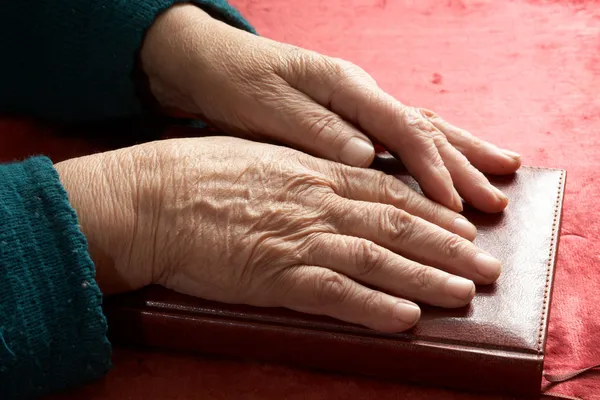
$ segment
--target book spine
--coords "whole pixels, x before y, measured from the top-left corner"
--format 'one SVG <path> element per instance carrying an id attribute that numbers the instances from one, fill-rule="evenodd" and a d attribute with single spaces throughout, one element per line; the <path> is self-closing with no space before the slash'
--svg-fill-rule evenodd
<path id="1" fill-rule="evenodd" d="M 346 374 L 370 376 L 381 379 L 471 391 L 502 393 L 521 396 L 539 396 L 541 386 L 543 358 L 537 355 L 419 341 L 401 341 L 306 329 L 293 328 L 282 325 L 252 322 L 219 317 L 123 307 L 109 308 L 105 310 L 109 324 L 109 337 L 114 344 L 144 346 L 221 356 L 231 358 L 270 362 Z"/>

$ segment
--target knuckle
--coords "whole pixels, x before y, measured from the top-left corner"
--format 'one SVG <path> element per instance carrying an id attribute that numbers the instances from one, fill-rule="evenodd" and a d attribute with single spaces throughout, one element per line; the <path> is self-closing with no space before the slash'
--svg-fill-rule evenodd
<path id="1" fill-rule="evenodd" d="M 431 141 L 432 140 L 436 147 L 441 148 L 445 147 L 450 145 L 445 135 L 434 127 L 430 132 Z"/>
<path id="2" fill-rule="evenodd" d="M 336 223 L 339 219 L 343 217 L 344 213 L 344 205 L 340 198 L 333 192 L 324 194 L 319 197 L 315 197 L 314 201 L 317 202 L 316 207 L 318 207 L 319 213 L 323 221 L 332 225 L 336 225 Z"/>
<path id="3" fill-rule="evenodd" d="M 290 151 L 284 151 L 281 157 L 277 159 L 277 163 L 285 165 L 285 171 L 291 175 L 296 176 L 301 176 L 301 179 L 314 179 L 319 181 L 323 184 L 330 186 L 330 179 L 327 178 L 327 173 L 332 169 L 331 165 L 336 165 L 338 164 L 328 162 L 327 160 L 310 155 L 294 149 L 284 149 Z"/>
<path id="4" fill-rule="evenodd" d="M 488 149 L 488 145 L 484 141 L 470 133 L 466 132 L 464 138 L 463 143 L 457 144 L 456 146 L 462 153 L 470 155 L 477 154 L 484 154 Z"/>
<path id="5" fill-rule="evenodd" d="M 386 206 L 384 212 L 383 210 L 380 224 L 382 233 L 388 236 L 392 241 L 401 240 L 406 240 L 412 233 L 414 229 L 415 221 L 414 217 L 408 213 L 407 213 L 392 206 Z"/>
<path id="6" fill-rule="evenodd" d="M 445 136 L 434 127 L 428 134 L 425 140 L 433 151 L 429 155 L 426 160 L 428 164 L 438 168 L 445 167 L 445 164 L 441 154 L 444 150 L 448 151 L 447 147 L 450 146 Z"/>
<path id="7" fill-rule="evenodd" d="M 294 175 L 283 177 L 278 187 L 271 194 L 271 201 L 283 201 L 286 208 L 292 205 L 298 205 L 309 206 L 305 211 L 320 209 L 323 204 L 328 205 L 334 201 L 334 194 L 330 180 L 325 177 L 315 173 L 297 173 Z"/>
<path id="8" fill-rule="evenodd" d="M 329 86 L 329 95 L 326 101 L 326 107 L 330 109 L 334 98 L 336 98 L 353 79 L 352 69 L 350 68 L 344 63 L 329 57 L 321 57 L 321 63 L 320 74 L 325 77 L 326 85 Z"/>
<path id="9" fill-rule="evenodd" d="M 317 276 L 315 288 L 316 304 L 319 307 L 326 307 L 338 305 L 346 299 L 348 295 L 348 286 L 344 278 L 338 273 L 328 270 L 324 270 L 321 274 Z"/>
<path id="10" fill-rule="evenodd" d="M 320 140 L 324 135 L 328 136 L 327 140 L 335 140 L 342 134 L 343 128 L 342 123 L 335 115 L 331 114 L 326 114 L 324 115 L 315 117 L 311 123 L 308 130 L 311 134 L 312 137 L 315 142 Z"/>
<path id="11" fill-rule="evenodd" d="M 338 83 L 340 83 L 353 78 L 361 74 L 362 70 L 361 68 L 349 61 L 338 58 L 332 57 L 328 57 L 324 56 L 321 58 L 323 63 L 327 67 L 323 69 L 329 72 L 330 75 L 336 79 Z"/>
<path id="12" fill-rule="evenodd" d="M 423 108 L 419 108 L 419 112 L 426 118 L 431 120 L 432 119 L 441 119 L 436 113 L 428 109 Z"/>
<path id="13" fill-rule="evenodd" d="M 460 257 L 466 249 L 465 246 L 464 239 L 460 238 L 458 235 L 450 234 L 444 241 L 443 245 L 443 249 L 446 256 L 452 259 L 455 259 Z"/>
<path id="14" fill-rule="evenodd" d="M 328 174 L 331 178 L 333 185 L 340 190 L 344 190 L 346 191 L 351 190 L 352 186 L 353 168 L 347 165 L 334 162 L 328 163 Z"/>
<path id="15" fill-rule="evenodd" d="M 414 280 L 421 289 L 429 289 L 433 287 L 435 281 L 432 269 L 427 267 L 415 267 L 412 274 Z"/>
<path id="16" fill-rule="evenodd" d="M 465 130 L 461 129 L 456 129 L 459 136 L 460 140 L 461 147 L 467 147 L 471 150 L 480 151 L 478 150 L 483 150 L 484 144 L 483 146 L 483 141 L 469 132 Z"/>
<path id="17" fill-rule="evenodd" d="M 332 60 L 334 60 L 338 66 L 340 73 L 340 75 L 349 79 L 355 79 L 358 81 L 362 81 L 368 84 L 376 84 L 375 79 L 362 68 L 350 61 L 336 58 Z"/>
<path id="18" fill-rule="evenodd" d="M 420 200 L 424 215 L 425 215 L 425 219 L 431 222 L 437 223 L 444 220 L 443 209 L 440 205 L 432 201 L 428 200 L 424 198 Z"/>
<path id="19" fill-rule="evenodd" d="M 344 61 L 336 58 L 327 57 L 323 57 L 323 63 L 327 66 L 327 70 L 331 73 L 330 74 L 340 80 L 346 79 L 351 73 L 349 72 L 353 70 L 353 64 Z"/>
<path id="20" fill-rule="evenodd" d="M 363 310 L 366 315 L 375 315 L 379 313 L 381 309 L 382 303 L 382 296 L 379 292 L 375 291 L 371 291 L 365 295 L 363 302 Z"/>
<path id="21" fill-rule="evenodd" d="M 376 245 L 372 241 L 362 240 L 355 246 L 355 251 L 357 274 L 360 277 L 370 276 L 376 274 L 383 267 L 385 256 L 381 248 Z"/>
<path id="22" fill-rule="evenodd" d="M 382 172 L 378 174 L 379 200 L 381 202 L 389 202 L 400 208 L 404 208 L 413 201 L 413 193 L 400 180 L 393 176 Z"/>
<path id="23" fill-rule="evenodd" d="M 297 264 L 306 263 L 311 264 L 315 263 L 315 255 L 323 253 L 325 249 L 329 248 L 331 244 L 324 232 L 314 232 L 305 236 L 303 240 L 299 241 L 298 248 L 298 255 Z"/>
<path id="24" fill-rule="evenodd" d="M 443 159 L 442 158 L 439 154 L 440 153 L 433 153 L 428 157 L 426 157 L 426 163 L 431 166 L 438 169 L 445 168 L 446 166 Z"/>
<path id="25" fill-rule="evenodd" d="M 432 166 L 439 169 L 440 168 L 444 167 L 445 168 L 446 166 L 443 159 L 438 151 L 436 150 L 437 151 L 430 153 L 432 154 L 428 157 L 427 163 Z"/>
<path id="26" fill-rule="evenodd" d="M 406 106 L 398 107 L 398 109 L 396 117 L 407 130 L 414 132 L 426 137 L 431 137 L 431 135 L 435 133 L 436 130 L 432 124 L 415 108 Z"/>

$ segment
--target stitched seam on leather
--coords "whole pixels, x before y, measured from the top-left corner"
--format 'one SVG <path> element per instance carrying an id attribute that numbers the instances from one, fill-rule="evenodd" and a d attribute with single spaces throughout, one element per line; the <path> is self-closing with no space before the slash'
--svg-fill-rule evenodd
<path id="1" fill-rule="evenodd" d="M 521 168 L 537 170 L 548 171 L 563 171 L 562 169 L 556 168 L 543 167 L 531 166 L 523 165 Z M 560 188 L 560 182 L 559 184 L 559 190 Z"/>
<path id="2" fill-rule="evenodd" d="M 549 257 L 547 263 L 547 270 L 543 302 L 540 319 L 540 324 L 538 334 L 538 356 L 542 356 L 542 350 L 545 327 L 545 323 L 548 315 L 547 311 L 550 295 L 550 282 L 553 262 L 555 255 L 555 245 L 558 234 L 558 215 L 559 215 L 564 182 L 565 171 L 562 169 L 558 185 L 557 194 L 555 205 L 552 229 L 549 253 Z"/>

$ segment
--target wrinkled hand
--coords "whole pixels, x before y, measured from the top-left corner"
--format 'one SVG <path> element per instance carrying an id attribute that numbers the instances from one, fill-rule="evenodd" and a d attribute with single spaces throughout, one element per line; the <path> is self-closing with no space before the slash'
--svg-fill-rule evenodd
<path id="1" fill-rule="evenodd" d="M 250 138 L 283 143 L 317 156 L 355 166 L 369 166 L 374 156 L 372 140 L 380 143 L 393 154 L 401 159 L 428 197 L 456 211 L 462 211 L 461 197 L 481 211 L 498 212 L 505 208 L 508 201 L 505 195 L 491 185 L 482 173 L 501 174 L 512 173 L 520 167 L 520 156 L 510 151 L 502 150 L 450 124 L 431 111 L 406 106 L 379 88 L 374 80 L 364 71 L 351 63 L 250 34 L 213 19 L 192 4 L 172 8 L 156 21 L 149 31 L 141 53 L 143 67 L 149 78 L 152 91 L 164 108 L 195 115 L 230 133 Z"/>
<path id="2" fill-rule="evenodd" d="M 209 137 L 161 141 L 66 161 L 55 165 L 89 242 L 90 253 L 97 266 L 98 282 L 106 294 L 135 289 L 154 283 L 188 294 L 216 301 L 264 306 L 281 306 L 307 313 L 321 314 L 384 331 L 402 331 L 417 323 L 420 312 L 414 301 L 445 307 L 459 307 L 471 302 L 475 289 L 473 282 L 485 284 L 493 282 L 500 275 L 500 263 L 468 240 L 476 236 L 475 228 L 463 217 L 413 191 L 396 178 L 374 170 L 353 167 L 311 156 L 293 149 L 227 137 Z"/>

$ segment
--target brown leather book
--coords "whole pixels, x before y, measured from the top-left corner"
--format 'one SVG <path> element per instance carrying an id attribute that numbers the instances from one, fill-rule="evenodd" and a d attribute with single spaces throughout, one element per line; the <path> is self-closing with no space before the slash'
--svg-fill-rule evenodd
<path id="1" fill-rule="evenodd" d="M 566 171 L 524 167 L 514 175 L 489 179 L 509 196 L 510 203 L 504 213 L 489 215 L 466 209 L 465 214 L 478 228 L 477 244 L 503 261 L 503 273 L 495 285 L 479 287 L 471 305 L 461 309 L 423 308 L 422 319 L 412 331 L 398 334 L 385 334 L 325 317 L 313 316 L 282 309 L 223 304 L 180 295 L 158 287 L 149 287 L 140 291 L 106 299 L 105 306 L 111 340 L 116 344 L 139 345 L 288 364 L 342 373 L 359 374 L 395 380 L 474 391 L 485 391 L 534 396 L 540 394 L 545 348 Z M 393 174 L 389 167 L 397 168 L 392 160 L 382 158 L 376 166 Z M 418 190 L 417 185 L 407 174 L 399 173 L 400 178 Z"/>

